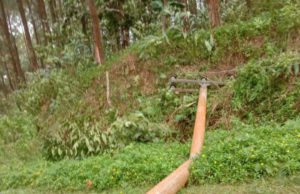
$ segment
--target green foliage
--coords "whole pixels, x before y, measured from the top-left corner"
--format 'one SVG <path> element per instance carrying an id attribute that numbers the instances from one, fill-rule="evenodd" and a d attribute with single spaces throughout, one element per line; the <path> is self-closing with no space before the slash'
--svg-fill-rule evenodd
<path id="1" fill-rule="evenodd" d="M 9 115 L 4 116 L 0 117 L 0 165 L 6 165 L 13 160 L 27 161 L 34 157 L 41 154 L 38 154 L 42 150 L 39 148 L 40 144 L 37 138 L 37 128 L 34 122 L 34 118 L 28 114 L 23 112 L 24 113 L 18 112 L 14 112 Z"/>
<path id="2" fill-rule="evenodd" d="M 167 136 L 168 132 L 168 131 L 165 126 L 150 122 L 141 112 L 134 112 L 136 113 L 132 113 L 125 117 L 121 118 L 119 118 L 114 122 L 112 124 L 108 130 L 108 133 L 114 137 L 114 144 L 119 145 L 116 147 L 122 147 L 125 145 L 129 144 L 131 142 L 156 142 L 161 140 L 162 138 Z"/>
<path id="3" fill-rule="evenodd" d="M 239 55 L 243 59 L 258 58 L 265 54 L 272 54 L 281 50 L 285 50 L 287 45 L 286 43 L 291 35 L 295 33 L 300 26 L 299 17 L 300 19 L 299 5 L 287 3 L 285 6 L 280 9 L 266 11 L 246 21 L 238 20 L 237 22 L 235 17 L 234 19 L 235 23 L 227 23 L 219 27 L 212 30 L 212 33 L 204 29 L 191 30 L 188 34 L 184 34 L 179 28 L 175 27 L 170 29 L 166 34 L 148 37 L 140 43 L 139 53 L 141 58 L 145 59 L 154 58 L 159 59 L 166 63 L 166 65 L 172 65 L 175 63 L 180 65 L 185 64 L 197 64 L 201 61 L 206 60 L 213 63 L 217 63 L 229 55 Z M 261 38 L 260 46 L 255 45 L 256 39 Z M 270 47 L 268 44 L 272 43 L 273 51 L 274 52 L 270 52 Z M 167 62 L 171 59 L 172 58 L 171 62 Z"/>
<path id="4" fill-rule="evenodd" d="M 191 169 L 192 173 L 191 178 L 192 183 L 196 184 L 211 183 L 225 183 L 243 181 L 250 179 L 257 179 L 263 177 L 280 175 L 290 175 L 300 170 L 300 166 L 299 161 L 300 157 L 299 150 L 300 146 L 299 141 L 300 130 L 299 119 L 298 124 L 291 128 L 287 125 L 280 127 L 276 125 L 263 126 L 254 128 L 238 122 L 234 130 L 232 131 L 219 131 L 207 136 L 206 145 L 201 155 L 193 164 Z"/>
<path id="5" fill-rule="evenodd" d="M 188 158 L 188 154 L 190 143 L 185 144 L 173 143 L 154 143 L 150 144 L 131 144 L 127 146 L 121 151 L 113 155 L 107 154 L 82 160 L 65 160 L 55 163 L 43 162 L 33 165 L 14 167 L 1 172 L 0 177 L 0 189 L 17 188 L 27 186 L 54 189 L 84 189 L 86 186 L 86 180 L 92 180 L 94 189 L 103 190 L 110 189 L 114 187 L 120 187 L 155 184 L 175 169 Z M 229 182 L 246 181 L 250 178 L 256 178 L 280 175 L 290 175 L 295 173 L 300 170 L 299 161 L 300 157 L 299 152 L 299 137 L 300 131 L 299 120 L 290 121 L 287 125 L 280 127 L 275 124 L 259 127 L 246 125 L 238 122 L 234 125 L 235 129 L 231 131 L 219 130 L 207 132 L 204 150 L 202 155 L 195 160 L 191 168 L 191 184 Z"/>
<path id="6" fill-rule="evenodd" d="M 24 110 L 31 114 L 36 115 L 41 112 L 43 108 L 47 110 L 50 109 L 51 113 L 62 105 L 66 103 L 70 104 L 70 99 L 78 97 L 79 83 L 76 79 L 72 79 L 72 77 L 64 70 L 55 70 L 49 71 L 45 70 L 44 72 L 38 73 L 33 74 L 29 82 L 27 87 L 21 90 L 16 93 L 16 103 L 21 110 Z"/>
<path id="7" fill-rule="evenodd" d="M 0 189 L 16 188 L 21 186 L 44 187 L 54 189 L 84 189 L 86 186 L 86 181 L 90 179 L 93 183 L 93 187 L 100 191 L 114 187 L 123 186 L 128 184 L 133 185 L 145 185 L 150 183 L 154 184 L 165 176 L 178 166 L 187 157 L 188 147 L 177 143 L 167 144 L 156 143 L 154 144 L 130 144 L 121 152 L 113 156 L 106 154 L 97 157 L 93 157 L 79 161 L 72 161 L 68 160 L 62 161 L 56 163 L 42 162 L 36 165 L 25 167 L 27 166 L 16 167 L 13 172 L 8 173 L 4 172 L 0 172 Z"/>
<path id="8" fill-rule="evenodd" d="M 117 118 L 106 130 L 104 124 L 98 121 L 92 121 L 89 117 L 83 118 L 79 115 L 72 119 L 66 119 L 64 123 L 61 125 L 59 130 L 56 130 L 54 134 L 50 134 L 50 136 L 46 136 L 45 143 L 46 157 L 51 160 L 59 160 L 65 158 L 82 158 L 99 154 L 105 152 L 110 152 L 124 147 L 132 142 L 141 142 L 145 143 L 150 142 L 156 142 L 168 136 L 168 131 L 167 127 L 151 122 L 140 112 L 135 112 L 121 118 Z"/>
<path id="9" fill-rule="evenodd" d="M 244 112 L 251 110 L 263 115 L 271 113 L 273 118 L 278 120 L 291 118 L 299 112 L 296 108 L 297 99 L 300 97 L 299 88 L 299 79 L 297 78 L 300 59 L 297 53 L 283 54 L 277 57 L 258 61 L 251 61 L 239 70 L 238 75 L 234 83 L 233 90 L 234 88 L 233 105 L 237 110 L 241 110 Z M 276 117 L 273 116 L 278 113 Z"/>

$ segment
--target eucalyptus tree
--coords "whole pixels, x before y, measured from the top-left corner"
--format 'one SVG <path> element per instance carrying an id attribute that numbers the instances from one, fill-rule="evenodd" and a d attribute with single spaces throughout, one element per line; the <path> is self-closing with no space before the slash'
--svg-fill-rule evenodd
<path id="1" fill-rule="evenodd" d="M 21 67 L 21 65 L 17 48 L 14 41 L 15 41 L 14 38 L 10 32 L 9 27 L 9 23 L 7 22 L 7 18 L 4 6 L 4 1 L 2 0 L 0 0 L 0 24 L 8 50 L 9 50 L 11 63 L 13 67 L 17 81 L 18 83 L 26 81 L 24 73 Z"/>
<path id="2" fill-rule="evenodd" d="M 37 59 L 32 43 L 30 34 L 24 9 L 23 4 L 23 0 L 18 0 L 17 2 L 21 18 L 25 35 L 25 38 L 26 46 L 29 52 L 29 58 L 31 63 L 34 70 L 37 70 L 39 67 Z"/>
<path id="3" fill-rule="evenodd" d="M 44 34 L 44 40 L 46 45 L 48 42 L 48 37 L 49 37 L 51 33 L 48 20 L 47 18 L 48 18 L 47 16 L 46 9 L 45 5 L 44 0 L 37 0 L 38 9 L 38 13 L 41 20 L 43 32 Z"/>
<path id="4" fill-rule="evenodd" d="M 218 0 L 207 0 L 208 10 L 209 17 L 210 21 L 210 26 L 213 28 L 220 25 L 220 1 Z"/>
<path id="5" fill-rule="evenodd" d="M 90 13 L 92 20 L 93 30 L 93 34 L 95 49 L 95 54 L 96 62 L 99 64 L 103 64 L 104 62 L 104 52 L 102 44 L 102 40 L 100 23 L 97 14 L 96 6 L 94 0 L 86 0 L 90 11 Z"/>

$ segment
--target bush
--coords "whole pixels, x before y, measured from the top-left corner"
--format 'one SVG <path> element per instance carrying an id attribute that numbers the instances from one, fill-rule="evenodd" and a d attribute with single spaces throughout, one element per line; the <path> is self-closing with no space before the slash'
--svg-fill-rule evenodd
<path id="1" fill-rule="evenodd" d="M 46 151 L 46 157 L 51 160 L 60 160 L 64 158 L 82 158 L 99 154 L 105 152 L 111 152 L 117 149 L 119 149 L 133 142 L 143 142 L 143 143 L 160 141 L 168 136 L 169 131 L 167 127 L 162 125 L 150 122 L 141 112 L 135 112 L 121 118 L 118 118 L 112 123 L 108 129 L 106 129 L 104 124 L 99 121 L 94 121 L 89 117 L 84 118 L 79 115 L 75 116 L 74 120 L 68 119 L 60 126 L 60 130 L 57 130 L 56 133 L 46 137 L 45 143 L 44 147 Z M 102 119 L 106 121 L 106 118 Z"/>
<path id="2" fill-rule="evenodd" d="M 17 112 L 13 112 L 8 115 L 0 117 L 0 164 L 7 164 L 12 162 L 11 159 L 18 160 L 24 162 L 29 160 L 40 155 L 39 153 L 41 150 L 39 141 L 37 137 L 37 128 L 35 124 L 35 118 L 26 113 Z"/>
<path id="3" fill-rule="evenodd" d="M 291 54 L 282 54 L 276 58 L 272 58 L 259 61 L 251 61 L 239 70 L 238 74 L 233 87 L 234 91 L 233 100 L 233 104 L 234 108 L 241 111 L 246 115 L 248 111 L 259 115 L 256 116 L 267 116 L 267 114 L 271 114 L 272 118 L 283 121 L 293 117 L 300 111 L 296 109 L 297 98 L 298 100 L 300 96 L 299 87 L 300 81 L 297 77 L 300 65 L 300 59 L 298 55 L 293 53 Z"/>

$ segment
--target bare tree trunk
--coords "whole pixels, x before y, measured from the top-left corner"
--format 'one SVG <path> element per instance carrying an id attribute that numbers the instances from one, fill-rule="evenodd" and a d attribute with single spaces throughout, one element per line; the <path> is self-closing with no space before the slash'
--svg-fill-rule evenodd
<path id="1" fill-rule="evenodd" d="M 29 53 L 29 58 L 33 67 L 34 70 L 37 70 L 39 68 L 36 56 L 32 43 L 28 27 L 23 6 L 23 0 L 18 0 L 17 2 L 21 18 L 24 30 L 26 43 Z"/>
<path id="2" fill-rule="evenodd" d="M 188 0 L 188 7 L 191 14 L 196 15 L 197 15 L 197 4 L 196 0 Z"/>
<path id="3" fill-rule="evenodd" d="M 13 83 L 11 79 L 10 73 L 5 60 L 4 61 L 5 57 L 5 56 L 0 47 L 0 56 L 4 56 L 0 59 L 0 63 L 2 64 L 3 68 L 6 73 L 8 80 L 11 90 L 14 90 L 15 88 Z"/>
<path id="4" fill-rule="evenodd" d="M 129 32 L 129 28 L 126 26 L 124 26 L 120 29 L 122 29 L 122 47 L 125 48 L 129 46 L 129 38 L 130 40 Z"/>
<path id="5" fill-rule="evenodd" d="M 116 34 L 116 47 L 118 51 L 121 50 L 122 46 L 121 45 L 121 30 L 119 29 L 121 29 L 119 26 Z"/>
<path id="6" fill-rule="evenodd" d="M 28 0 L 26 0 L 26 4 L 27 4 L 29 10 L 29 14 L 30 16 L 33 29 L 35 38 L 36 40 L 36 44 L 39 45 L 41 44 L 38 33 L 35 19 L 33 16 L 32 8 L 31 6 L 32 2 L 31 4 Z M 41 58 L 39 58 L 40 62 L 42 68 L 44 68 L 44 66 L 43 59 Z"/>
<path id="7" fill-rule="evenodd" d="M 167 29 L 169 25 L 169 22 L 167 16 L 166 17 L 165 13 L 163 13 L 162 18 L 162 30 L 164 33 Z M 165 10 L 168 5 L 168 0 L 163 0 L 163 1 L 164 8 Z"/>
<path id="8" fill-rule="evenodd" d="M 207 0 L 208 8 L 208 12 L 210 20 L 210 25 L 212 28 L 216 27 L 220 25 L 220 16 L 219 14 L 220 4 L 219 0 Z"/>
<path id="9" fill-rule="evenodd" d="M 183 32 L 187 33 L 188 32 L 190 27 L 189 24 L 189 19 L 187 15 L 183 17 L 184 24 L 182 25 L 184 25 L 183 28 Z M 181 2 L 184 6 L 183 13 L 184 11 L 186 15 L 187 14 L 188 8 L 188 0 L 181 0 Z"/>
<path id="10" fill-rule="evenodd" d="M 5 82 L 4 81 L 3 75 L 1 74 L 0 73 L 1 78 L 0 87 L 0 92 L 2 90 L 4 94 L 5 97 L 7 97 L 8 93 L 9 92 L 7 87 L 6 86 Z"/>
<path id="11" fill-rule="evenodd" d="M 7 46 L 9 50 L 9 52 L 11 56 L 11 62 L 18 82 L 25 82 L 25 76 L 21 68 L 20 60 L 19 59 L 18 52 L 16 47 L 15 42 L 12 41 L 10 32 L 9 31 L 8 24 L 6 18 L 7 18 L 6 15 L 3 2 L 4 1 L 0 0 L 0 13 L 1 11 L 0 20 L 0 24 L 7 43 Z"/>
<path id="12" fill-rule="evenodd" d="M 15 90 L 14 84 L 13 84 L 9 70 L 6 64 L 4 64 L 4 67 L 6 71 L 6 73 L 8 80 L 11 90 Z"/>
<path id="13" fill-rule="evenodd" d="M 38 10 L 40 18 L 42 22 L 42 26 L 45 38 L 45 44 L 49 43 L 48 42 L 48 36 L 49 36 L 51 32 L 50 31 L 49 22 L 48 24 L 47 14 L 46 12 L 44 0 L 37 0 L 38 6 Z"/>
<path id="14" fill-rule="evenodd" d="M 21 63 L 19 55 L 18 47 L 17 46 L 15 37 L 10 33 L 11 41 L 13 49 L 13 54 L 14 52 L 13 56 L 18 65 L 17 66 L 19 70 L 19 71 L 21 74 L 21 76 L 24 82 L 26 82 L 25 76 L 23 71 L 21 67 Z M 8 18 L 9 31 L 12 32 L 12 28 L 10 20 Z"/>
<path id="15" fill-rule="evenodd" d="M 51 17 L 52 21 L 53 24 L 57 22 L 57 20 L 55 10 L 55 0 L 49 0 L 48 3 L 50 10 Z"/>
<path id="16" fill-rule="evenodd" d="M 37 29 L 34 17 L 33 16 L 32 8 L 31 7 L 31 2 L 30 4 L 28 0 L 26 0 L 26 3 L 28 7 L 29 11 L 29 13 L 32 25 L 33 28 L 36 41 L 37 44 L 40 44 L 40 41 L 38 36 Z"/>
<path id="17" fill-rule="evenodd" d="M 100 24 L 99 17 L 98 19 L 96 7 L 94 0 L 86 0 L 89 8 L 93 26 L 93 34 L 95 46 L 95 57 L 98 64 L 103 64 L 104 62 L 104 52 L 102 42 L 102 38 Z"/>

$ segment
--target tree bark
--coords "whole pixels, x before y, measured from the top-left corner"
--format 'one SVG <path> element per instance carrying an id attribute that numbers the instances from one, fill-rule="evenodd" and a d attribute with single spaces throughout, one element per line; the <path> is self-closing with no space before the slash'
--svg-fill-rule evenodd
<path id="1" fill-rule="evenodd" d="M 44 34 L 45 38 L 45 44 L 49 43 L 48 42 L 48 36 L 49 36 L 51 32 L 50 31 L 49 22 L 48 24 L 47 14 L 46 12 L 44 0 L 37 0 L 38 7 L 38 11 L 41 21 Z"/>
<path id="2" fill-rule="evenodd" d="M 1 0 L 0 1 L 0 13 L 1 11 L 0 19 L 0 23 L 3 33 L 4 34 L 8 49 L 11 56 L 10 58 L 16 77 L 18 83 L 23 82 L 21 81 L 25 82 L 25 76 L 21 68 L 21 66 L 17 49 L 14 41 L 12 40 L 7 21 L 6 19 L 7 19 L 4 7 L 3 1 Z"/>
<path id="3" fill-rule="evenodd" d="M 37 28 L 36 22 L 34 16 L 33 18 L 33 14 L 31 4 L 32 4 L 34 3 L 27 1 L 29 0 L 26 0 L 26 4 L 27 4 L 29 10 L 29 14 L 30 16 L 33 29 L 35 38 L 36 40 L 36 44 L 39 45 L 41 44 Z M 42 58 L 39 58 L 40 62 L 42 68 L 44 68 L 44 63 Z"/>
<path id="4" fill-rule="evenodd" d="M 102 43 L 102 39 L 100 23 L 97 13 L 96 6 L 94 0 L 86 0 L 89 8 L 91 17 L 92 19 L 93 33 L 95 48 L 95 54 L 96 62 L 99 64 L 103 64 L 104 62 L 104 52 Z"/>
<path id="5" fill-rule="evenodd" d="M 11 78 L 10 73 L 5 60 L 4 61 L 5 57 L 5 52 L 4 54 L 3 49 L 2 51 L 0 46 L 0 56 L 2 56 L 2 58 L 0 58 L 0 62 L 2 65 L 4 70 L 5 70 L 9 83 L 9 85 L 12 91 L 15 89 L 14 85 Z"/>
<path id="6" fill-rule="evenodd" d="M 29 11 L 29 13 L 33 29 L 35 38 L 36 39 L 36 43 L 39 44 L 40 44 L 39 36 L 38 36 L 36 24 L 35 19 L 34 19 L 32 10 L 31 5 L 28 0 L 26 0 L 26 3 L 28 7 Z"/>
<path id="7" fill-rule="evenodd" d="M 186 33 L 188 32 L 190 28 L 189 23 L 189 19 L 187 15 L 183 17 L 183 32 Z M 181 0 L 181 4 L 182 3 L 184 7 L 182 11 L 186 13 L 184 14 L 187 14 L 188 8 L 188 0 Z"/>
<path id="8" fill-rule="evenodd" d="M 31 62 L 32 66 L 35 71 L 39 68 L 36 56 L 32 43 L 28 27 L 23 6 L 23 0 L 18 0 L 17 2 L 21 18 L 24 30 L 26 43 L 29 53 L 29 58 Z"/>
<path id="9" fill-rule="evenodd" d="M 130 40 L 129 32 L 129 28 L 125 26 L 124 26 L 121 28 L 122 32 L 122 47 L 125 48 L 129 46 L 129 40 L 130 42 L 129 38 Z"/>
<path id="10" fill-rule="evenodd" d="M 211 29 L 212 28 L 216 27 L 220 25 L 220 17 L 219 13 L 220 9 L 220 4 L 219 0 L 207 0 L 208 10 L 208 11 L 210 22 Z"/>
<path id="11" fill-rule="evenodd" d="M 188 0 L 188 7 L 191 14 L 196 15 L 197 15 L 197 4 L 196 0 Z"/>
<path id="12" fill-rule="evenodd" d="M 52 22 L 53 24 L 57 22 L 57 20 L 55 10 L 55 0 L 49 0 L 48 3 L 50 11 Z"/>
<path id="13" fill-rule="evenodd" d="M 6 70 L 6 74 L 8 79 L 11 90 L 15 90 L 15 88 L 12 80 L 11 77 L 9 70 L 6 64 L 4 64 L 4 69 Z"/>
<path id="14" fill-rule="evenodd" d="M 162 18 L 162 31 L 165 32 L 167 31 L 165 30 L 167 30 L 169 26 L 169 22 L 167 16 L 166 17 L 165 13 L 163 13 Z M 165 7 L 163 7 L 165 10 L 168 5 L 168 0 L 163 0 L 163 6 Z"/>
<path id="15" fill-rule="evenodd" d="M 9 92 L 7 87 L 6 86 L 6 85 L 4 81 L 3 75 L 1 74 L 0 73 L 1 79 L 0 90 L 1 88 L 4 94 L 6 98 L 8 94 L 8 92 Z"/>

